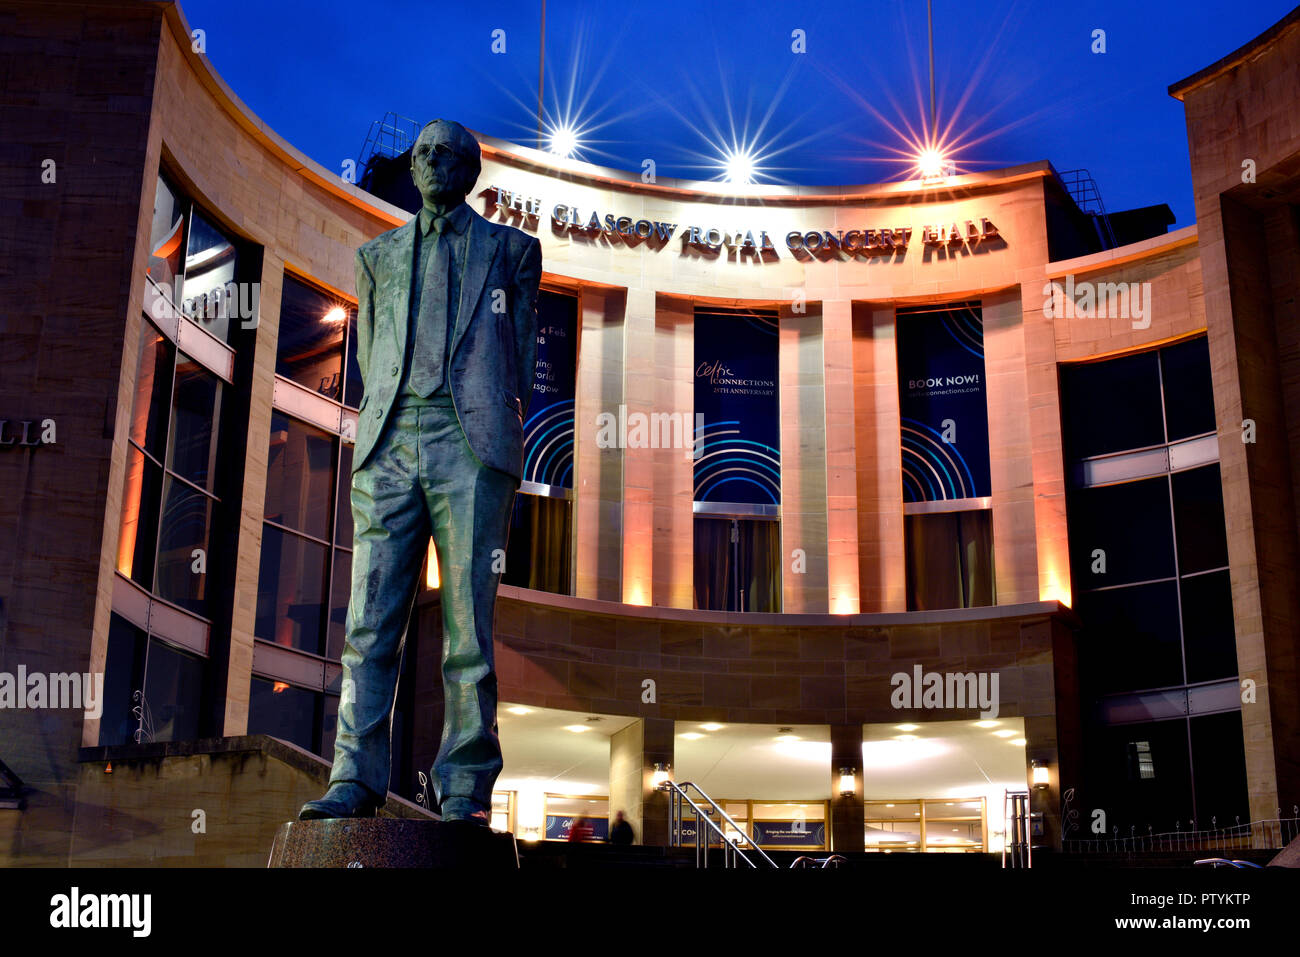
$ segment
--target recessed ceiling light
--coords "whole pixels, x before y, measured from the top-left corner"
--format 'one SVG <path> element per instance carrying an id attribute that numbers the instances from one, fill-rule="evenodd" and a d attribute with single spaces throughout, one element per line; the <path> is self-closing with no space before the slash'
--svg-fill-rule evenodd
<path id="1" fill-rule="evenodd" d="M 1016 738 L 1009 741 L 1013 746 L 1024 746 L 1027 744 L 1027 740 L 1022 737 L 1020 738 Z"/>
<path id="2" fill-rule="evenodd" d="M 888 808 L 892 808 L 896 806 L 895 805 L 891 803 L 884 805 Z"/>
<path id="3" fill-rule="evenodd" d="M 521 706 L 512 706 L 505 709 L 510 713 L 517 715 L 524 715 L 532 713 L 532 709 Z"/>
<path id="4" fill-rule="evenodd" d="M 1016 733 L 1014 730 L 1006 729 L 996 731 L 992 732 L 993 735 L 1004 738 L 1013 737 Z"/>
<path id="5" fill-rule="evenodd" d="M 910 732 L 918 730 L 920 726 L 915 724 L 906 723 L 895 726 L 897 730 L 905 732 Z"/>
<path id="6" fill-rule="evenodd" d="M 574 724 L 565 726 L 563 729 L 574 733 L 580 733 L 592 730 L 592 728 L 588 725 L 581 725 Z"/>
<path id="7" fill-rule="evenodd" d="M 1000 722 L 992 720 L 982 720 L 974 723 L 974 726 L 980 728 L 990 728 L 997 727 Z"/>
<path id="8" fill-rule="evenodd" d="M 903 741 L 913 741 L 918 739 L 917 735 L 911 734 L 901 734 L 895 736 L 896 740 Z"/>
<path id="9" fill-rule="evenodd" d="M 686 732 L 679 735 L 682 738 L 688 740 L 697 740 L 702 738 L 705 736 L 697 732 Z"/>
<path id="10" fill-rule="evenodd" d="M 800 740 L 799 736 L 792 734 L 781 734 L 776 737 L 776 741 L 787 742 L 796 742 Z"/>
<path id="11" fill-rule="evenodd" d="M 725 726 L 721 724 L 711 722 L 702 724 L 700 726 L 703 730 L 711 732 L 717 731 L 723 729 Z"/>

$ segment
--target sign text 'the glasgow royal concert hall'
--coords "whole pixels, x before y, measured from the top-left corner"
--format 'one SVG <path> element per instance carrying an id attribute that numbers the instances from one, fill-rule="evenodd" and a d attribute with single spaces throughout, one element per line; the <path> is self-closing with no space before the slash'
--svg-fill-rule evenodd
<path id="1" fill-rule="evenodd" d="M 794 252 L 823 254 L 838 251 L 870 255 L 890 254 L 908 249 L 914 230 L 912 226 L 831 230 L 790 231 L 784 237 L 785 247 Z M 632 241 L 647 241 L 659 248 L 677 235 L 680 223 L 616 216 L 565 204 L 556 204 L 551 211 L 551 224 L 556 230 L 622 236 Z M 776 250 L 766 230 L 728 230 L 710 225 L 681 226 L 682 243 L 717 250 L 724 247 L 774 255 Z M 917 230 L 923 245 L 928 247 L 973 246 L 999 237 L 998 229 L 988 218 L 980 217 L 978 222 L 927 224 Z M 491 185 L 487 191 L 494 206 L 535 220 L 541 216 L 543 200 Z"/>

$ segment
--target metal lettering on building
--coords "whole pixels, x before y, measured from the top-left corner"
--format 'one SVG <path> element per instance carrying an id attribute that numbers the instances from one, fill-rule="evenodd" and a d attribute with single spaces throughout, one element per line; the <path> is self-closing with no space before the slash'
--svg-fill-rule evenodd
<path id="1" fill-rule="evenodd" d="M 574 204 L 558 203 L 551 207 L 550 220 L 553 231 L 622 238 L 629 246 L 644 243 L 659 250 L 675 237 L 686 247 L 716 250 L 750 251 L 762 258 L 777 258 L 777 248 L 767 230 L 714 224 L 685 224 L 663 220 L 623 216 Z M 789 252 L 799 258 L 842 252 L 862 256 L 884 256 L 907 253 L 915 235 L 924 248 L 974 247 L 1000 239 L 999 230 L 988 217 L 943 223 L 923 224 L 919 227 L 880 224 L 849 229 L 793 230 L 785 233 L 782 241 Z M 535 229 L 545 206 L 542 199 L 493 185 L 487 189 L 490 205 L 521 217 L 523 227 Z"/>

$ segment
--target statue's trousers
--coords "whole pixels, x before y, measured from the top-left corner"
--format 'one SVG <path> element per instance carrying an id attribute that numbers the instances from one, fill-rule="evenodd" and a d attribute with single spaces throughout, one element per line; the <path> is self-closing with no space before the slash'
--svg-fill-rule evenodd
<path id="1" fill-rule="evenodd" d="M 439 561 L 443 618 L 442 670 L 445 696 L 444 736 L 433 769 L 435 795 L 444 816 L 490 809 L 492 788 L 503 764 L 496 723 L 497 692 L 492 639 L 495 600 L 517 482 L 513 477 L 482 465 L 469 448 L 454 408 L 449 405 L 398 406 L 368 463 L 352 475 L 351 495 L 355 532 L 337 732 L 331 783 L 352 781 L 382 796 L 389 788 L 391 721 L 403 638 L 418 589 L 421 564 L 431 534 Z"/>

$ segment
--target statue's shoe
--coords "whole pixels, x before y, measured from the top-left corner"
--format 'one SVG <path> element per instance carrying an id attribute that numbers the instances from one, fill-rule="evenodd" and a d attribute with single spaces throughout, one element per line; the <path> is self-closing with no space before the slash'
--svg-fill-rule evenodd
<path id="1" fill-rule="evenodd" d="M 474 801 L 468 799 L 448 798 L 443 800 L 440 810 L 441 819 L 445 822 L 464 823 L 486 827 L 490 826 L 490 812 Z"/>
<path id="2" fill-rule="evenodd" d="M 374 817 L 378 809 L 383 805 L 384 801 L 362 786 L 354 783 L 337 783 L 330 786 L 323 798 L 305 803 L 298 814 L 299 820 L 308 820 L 338 818 L 363 818 Z"/>

